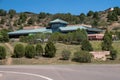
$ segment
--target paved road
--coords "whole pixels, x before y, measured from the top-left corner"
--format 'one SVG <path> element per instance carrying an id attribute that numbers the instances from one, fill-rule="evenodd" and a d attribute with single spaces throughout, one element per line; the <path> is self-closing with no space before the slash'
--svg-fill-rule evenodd
<path id="1" fill-rule="evenodd" d="M 33 66 L 29 65 L 25 66 L 27 65 L 19 66 L 0 66 L 0 80 L 120 80 L 120 65 L 116 64 L 117 65 L 37 65 Z"/>

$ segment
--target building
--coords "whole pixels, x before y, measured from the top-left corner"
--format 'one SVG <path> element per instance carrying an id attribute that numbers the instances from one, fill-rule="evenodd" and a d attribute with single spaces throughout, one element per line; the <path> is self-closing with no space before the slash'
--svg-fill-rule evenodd
<path id="1" fill-rule="evenodd" d="M 102 32 L 102 30 L 101 29 L 93 28 L 85 26 L 77 25 L 68 25 L 68 22 L 65 21 L 60 19 L 55 19 L 57 20 L 50 21 L 49 26 L 50 27 L 44 28 L 45 27 L 42 28 L 38 27 L 30 29 L 21 30 L 10 32 L 8 33 L 11 39 L 12 38 L 18 38 L 20 36 L 26 36 L 30 34 L 33 34 L 41 32 L 44 33 L 52 33 L 56 32 L 67 33 L 75 31 L 78 29 L 85 29 L 86 30 L 88 34 L 97 34 Z"/>
<path id="2" fill-rule="evenodd" d="M 88 34 L 89 41 L 90 40 L 103 40 L 104 34 Z"/>

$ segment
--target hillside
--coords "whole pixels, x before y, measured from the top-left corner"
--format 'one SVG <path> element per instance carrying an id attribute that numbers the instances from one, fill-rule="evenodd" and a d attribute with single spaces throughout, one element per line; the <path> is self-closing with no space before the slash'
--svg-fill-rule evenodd
<path id="1" fill-rule="evenodd" d="M 48 25 L 49 21 L 50 21 L 54 19 L 59 18 L 64 20 L 68 22 L 70 23 L 68 24 L 81 24 L 92 25 L 92 27 L 102 28 L 115 29 L 113 28 L 117 29 L 114 27 L 120 27 L 120 8 L 118 7 L 113 7 L 115 8 L 110 8 L 106 10 L 97 12 L 90 11 L 86 14 L 82 13 L 79 15 L 73 15 L 69 13 L 62 13 L 52 14 L 41 12 L 38 14 L 37 14 L 30 12 L 26 12 L 16 13 L 16 11 L 11 9 L 11 10 L 8 11 L 8 12 L 2 9 L 0 9 L 0 29 L 6 29 L 13 30 L 22 29 L 23 27 L 30 26 L 38 26 L 45 27 L 50 25 Z"/>

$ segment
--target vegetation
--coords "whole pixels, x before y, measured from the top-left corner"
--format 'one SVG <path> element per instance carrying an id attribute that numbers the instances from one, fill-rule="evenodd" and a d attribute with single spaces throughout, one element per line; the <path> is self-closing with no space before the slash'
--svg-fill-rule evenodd
<path id="1" fill-rule="evenodd" d="M 25 57 L 30 58 L 34 58 L 35 56 L 35 52 L 36 54 L 35 50 L 36 51 L 34 46 L 30 44 L 28 44 L 25 49 Z"/>
<path id="2" fill-rule="evenodd" d="M 53 57 L 55 57 L 56 52 L 56 48 L 54 44 L 52 42 L 48 42 L 45 47 L 45 52 L 44 56 L 52 58 Z"/>
<path id="3" fill-rule="evenodd" d="M 66 50 L 64 49 L 61 54 L 62 54 L 62 59 L 65 60 L 69 60 L 71 55 L 71 52 L 68 50 Z"/>
<path id="4" fill-rule="evenodd" d="M 25 53 L 25 49 L 23 45 L 22 44 L 18 44 L 16 45 L 15 45 L 13 57 L 18 58 L 24 57 Z"/>
<path id="5" fill-rule="evenodd" d="M 19 29 L 20 27 L 18 26 L 25 26 L 34 25 L 35 22 L 35 25 L 39 26 L 43 26 L 45 27 L 49 25 L 48 23 L 52 20 L 59 18 L 64 20 L 68 22 L 70 23 L 68 24 L 83 24 L 92 25 L 93 27 L 108 28 L 110 26 L 115 26 L 113 25 L 112 25 L 114 21 L 117 23 L 119 23 L 120 19 L 119 16 L 120 18 L 120 8 L 115 6 L 113 11 L 108 10 L 95 12 L 90 10 L 87 14 L 82 13 L 78 15 L 73 15 L 70 13 L 61 13 L 53 14 L 42 12 L 38 13 L 40 14 L 31 13 L 33 12 L 28 12 L 16 13 L 16 10 L 11 9 L 7 12 L 6 10 L 0 9 L 0 20 L 1 25 L 3 28 L 7 28 L 7 29 L 11 28 L 11 30 L 15 29 Z M 5 20 L 7 21 L 4 21 Z"/>
<path id="6" fill-rule="evenodd" d="M 109 51 L 112 49 L 112 34 L 110 32 L 109 33 L 107 29 L 103 38 L 102 49 L 102 50 Z"/>
<path id="7" fill-rule="evenodd" d="M 12 9 L 10 9 L 8 13 L 10 16 L 10 18 L 13 18 L 16 13 L 16 11 Z"/>
<path id="8" fill-rule="evenodd" d="M 0 31 L 0 42 L 8 42 L 9 41 L 9 37 L 6 30 L 5 31 L 4 29 Z"/>
<path id="9" fill-rule="evenodd" d="M 88 51 L 93 51 L 93 49 L 91 43 L 90 44 L 89 40 L 84 40 L 83 42 L 82 40 L 81 46 L 82 44 L 81 49 L 81 50 Z"/>
<path id="10" fill-rule="evenodd" d="M 110 51 L 110 53 L 111 59 L 114 60 L 117 58 L 117 51 L 113 49 Z"/>
<path id="11" fill-rule="evenodd" d="M 43 49 L 41 44 L 39 42 L 36 46 L 36 56 L 42 56 L 43 54 Z"/>
<path id="12" fill-rule="evenodd" d="M 89 53 L 85 51 L 78 51 L 74 53 L 74 57 L 73 60 L 77 62 L 88 63 L 90 63 L 92 58 L 92 55 Z"/>
<path id="13" fill-rule="evenodd" d="M 6 49 L 2 46 L 0 46 L 0 59 L 5 59 L 6 57 Z"/>

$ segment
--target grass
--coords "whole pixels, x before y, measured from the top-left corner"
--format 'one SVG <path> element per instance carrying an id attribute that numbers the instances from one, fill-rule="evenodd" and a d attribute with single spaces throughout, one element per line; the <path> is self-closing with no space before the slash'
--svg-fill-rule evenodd
<path id="1" fill-rule="evenodd" d="M 67 61 L 61 60 L 60 61 L 62 51 L 65 49 L 70 51 L 72 54 L 73 55 L 74 53 L 75 52 L 79 50 L 80 50 L 80 45 L 72 45 L 74 44 L 70 45 L 69 45 L 61 43 L 55 43 L 56 49 L 57 47 L 56 57 L 52 58 L 47 58 L 41 57 L 37 59 L 30 59 L 24 58 L 20 58 L 16 59 L 18 58 L 13 58 L 13 63 L 11 64 L 79 64 L 79 63 L 71 61 L 71 60 L 65 60 Z M 109 60 L 105 61 L 97 61 L 97 60 L 92 62 L 93 65 L 94 63 L 97 64 L 97 63 L 100 64 L 108 64 L 106 63 L 111 64 L 116 63 L 120 63 L 120 41 L 115 41 L 114 43 L 113 41 L 113 46 L 116 51 L 117 49 L 118 55 L 118 59 L 114 61 Z M 92 45 L 95 51 L 101 51 L 101 45 L 102 41 L 90 41 L 90 42 Z M 12 44 L 10 45 L 14 47 L 16 44 L 20 43 L 24 45 L 24 46 L 28 44 L 24 43 L 18 42 L 9 43 Z M 10 55 L 9 49 L 7 47 L 4 43 L 0 43 L 0 45 L 4 46 L 7 50 L 8 55 Z M 43 48 L 44 48 L 46 44 L 42 44 Z M 71 58 L 72 59 L 73 56 L 72 55 Z"/>

